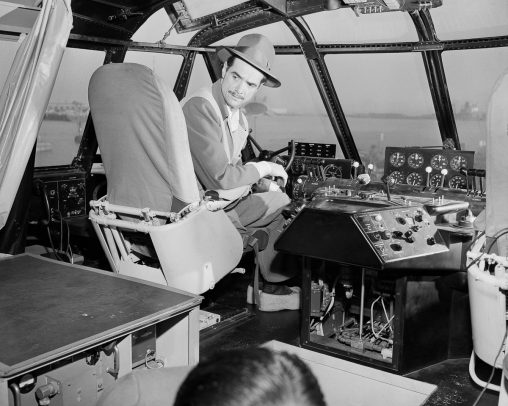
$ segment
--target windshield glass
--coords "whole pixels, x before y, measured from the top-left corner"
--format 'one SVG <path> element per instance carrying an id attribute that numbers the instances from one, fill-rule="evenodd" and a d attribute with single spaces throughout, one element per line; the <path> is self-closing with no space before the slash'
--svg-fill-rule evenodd
<path id="1" fill-rule="evenodd" d="M 431 14 L 435 27 L 438 38 L 442 40 L 453 40 L 457 39 L 508 35 L 508 1 L 504 0 L 491 0 L 487 1 L 467 0 L 445 0 L 442 6 L 431 10 Z"/>
<path id="2" fill-rule="evenodd" d="M 417 41 L 418 37 L 411 19 L 408 13 L 398 12 L 394 12 L 375 14 L 361 14 L 357 16 L 350 7 L 341 9 L 322 12 L 303 17 L 310 27 L 318 44 L 329 43 L 367 43 L 398 42 Z"/>
<path id="3" fill-rule="evenodd" d="M 35 166 L 69 165 L 76 155 L 89 111 L 88 98 L 88 83 L 94 71 L 103 64 L 105 54 L 101 51 L 67 48 L 64 54 L 44 119 L 40 128 L 37 141 Z"/>
<path id="4" fill-rule="evenodd" d="M 378 180 L 383 173 L 385 146 L 434 146 L 442 144 L 422 61 L 419 54 L 360 54 L 358 55 L 327 55 L 325 59 L 337 92 L 364 165 L 371 163 L 374 165 L 374 179 Z"/>
<path id="5" fill-rule="evenodd" d="M 451 51 L 443 53 L 443 61 L 447 74 L 447 79 L 459 136 L 462 149 L 475 151 L 475 168 L 485 168 L 486 162 L 486 147 L 487 125 L 486 118 L 489 100 L 496 82 L 500 77 L 508 72 L 508 48 L 494 48 L 488 49 L 461 51 Z"/>

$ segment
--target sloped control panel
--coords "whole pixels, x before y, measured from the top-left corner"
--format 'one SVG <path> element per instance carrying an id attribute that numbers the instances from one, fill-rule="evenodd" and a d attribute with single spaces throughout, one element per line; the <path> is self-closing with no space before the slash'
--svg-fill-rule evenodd
<path id="1" fill-rule="evenodd" d="M 325 196 L 315 198 L 303 208 L 284 231 L 276 243 L 274 248 L 290 253 L 358 266 L 379 269 L 401 268 L 406 266 L 428 268 L 428 262 L 421 259 L 427 256 L 449 251 L 430 216 L 422 206 L 394 206 L 385 202 L 357 200 L 338 197 Z"/>

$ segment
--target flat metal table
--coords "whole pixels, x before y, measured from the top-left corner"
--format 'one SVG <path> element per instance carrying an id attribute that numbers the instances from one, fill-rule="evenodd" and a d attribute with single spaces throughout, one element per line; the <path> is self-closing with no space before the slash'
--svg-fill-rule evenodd
<path id="1" fill-rule="evenodd" d="M 84 397 L 93 404 L 105 387 L 133 369 L 134 342 L 140 338 L 134 335 L 140 331 L 148 331 L 145 335 L 154 336 L 151 344 L 158 360 L 162 360 L 165 366 L 196 364 L 199 357 L 199 307 L 202 297 L 148 282 L 86 267 L 66 263 L 28 254 L 23 254 L 0 260 L 0 405 L 17 405 L 24 396 L 17 387 L 22 376 L 30 373 L 40 385 L 52 378 L 62 385 L 62 392 L 58 396 L 63 405 L 72 404 L 74 399 L 82 406 Z M 85 368 L 93 368 L 91 375 L 101 378 L 94 393 L 84 396 L 82 387 L 78 395 L 73 390 L 80 386 L 77 378 L 70 382 L 65 381 L 66 372 L 59 372 L 57 365 L 68 365 L 74 362 L 82 363 Z M 109 343 L 118 347 L 110 355 L 104 349 Z M 99 361 L 91 362 L 90 354 L 96 354 Z M 61 403 L 55 398 L 52 404 Z"/>

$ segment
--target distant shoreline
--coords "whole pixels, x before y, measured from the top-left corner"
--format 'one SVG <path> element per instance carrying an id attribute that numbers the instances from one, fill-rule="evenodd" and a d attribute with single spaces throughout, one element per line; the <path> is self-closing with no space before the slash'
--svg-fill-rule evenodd
<path id="1" fill-rule="evenodd" d="M 44 120 L 51 121 L 65 121 L 69 122 L 74 121 L 72 117 L 66 114 L 54 113 L 46 113 L 44 116 Z"/>

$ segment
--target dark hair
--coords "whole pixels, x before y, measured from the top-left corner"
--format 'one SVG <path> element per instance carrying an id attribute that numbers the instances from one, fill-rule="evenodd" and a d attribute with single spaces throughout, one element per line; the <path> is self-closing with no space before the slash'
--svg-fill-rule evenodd
<path id="1" fill-rule="evenodd" d="M 233 64 L 236 58 L 241 59 L 234 55 L 230 55 L 232 56 L 229 56 L 225 63 L 226 65 L 226 70 L 228 70 Z M 263 85 L 267 80 L 266 76 L 263 73 L 263 77 L 260 83 L 260 85 Z"/>
<path id="2" fill-rule="evenodd" d="M 324 398 L 316 378 L 305 363 L 295 355 L 284 352 L 278 352 L 265 348 L 250 348 L 243 350 L 232 350 L 218 353 L 196 366 L 189 374 L 181 386 L 177 394 L 174 406 L 279 406 L 283 405 L 306 406 L 326 406 Z"/>

